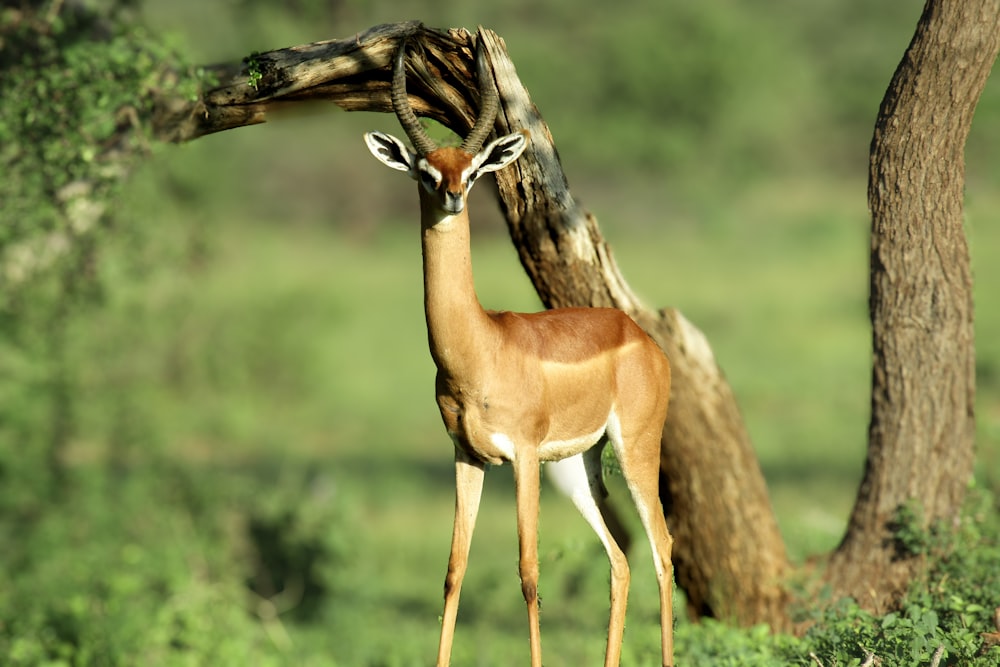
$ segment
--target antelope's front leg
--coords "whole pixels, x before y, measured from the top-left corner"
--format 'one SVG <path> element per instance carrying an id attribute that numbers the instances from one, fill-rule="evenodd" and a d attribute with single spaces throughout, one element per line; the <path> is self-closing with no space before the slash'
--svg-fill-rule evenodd
<path id="1" fill-rule="evenodd" d="M 540 471 L 537 453 L 532 447 L 530 452 L 518 451 L 514 464 L 514 471 L 516 490 L 516 504 L 519 545 L 519 570 L 523 595 L 527 606 L 531 660 L 531 667 L 542 667 L 539 619 L 538 587 L 539 571 L 537 538 L 538 531 Z"/>
<path id="2" fill-rule="evenodd" d="M 467 566 L 472 536 L 480 503 L 485 470 L 484 464 L 468 456 L 461 447 L 456 445 L 455 465 L 456 469 L 456 495 L 455 516 L 451 549 L 444 589 L 444 607 L 437 663 L 437 667 L 445 667 L 449 665 L 461 588 Z"/>

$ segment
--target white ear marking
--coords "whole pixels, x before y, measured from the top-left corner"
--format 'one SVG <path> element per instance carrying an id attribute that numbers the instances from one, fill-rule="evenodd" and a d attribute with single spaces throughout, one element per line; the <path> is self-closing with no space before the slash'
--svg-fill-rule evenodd
<path id="1" fill-rule="evenodd" d="M 375 158 L 390 168 L 408 173 L 411 177 L 416 178 L 414 166 L 417 156 L 407 148 L 403 142 L 389 134 L 373 131 L 364 134 L 365 143 Z"/>
<path id="2" fill-rule="evenodd" d="M 474 157 L 469 168 L 469 182 L 470 186 L 482 173 L 494 172 L 506 167 L 520 157 L 527 145 L 527 136 L 521 132 L 516 132 L 496 139 L 488 145 Z"/>

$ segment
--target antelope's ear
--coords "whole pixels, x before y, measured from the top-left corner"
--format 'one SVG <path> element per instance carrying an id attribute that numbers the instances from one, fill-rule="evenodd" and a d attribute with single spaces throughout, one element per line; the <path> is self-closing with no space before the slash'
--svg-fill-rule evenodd
<path id="1" fill-rule="evenodd" d="M 416 163 L 416 154 L 409 150 L 403 142 L 391 135 L 375 131 L 364 133 L 364 140 L 374 157 L 384 164 L 393 169 L 408 173 L 412 177 L 416 178 L 416 171 L 414 167 Z"/>
<path id="2" fill-rule="evenodd" d="M 528 131 L 520 131 L 496 139 L 479 152 L 472 160 L 470 176 L 468 180 L 470 185 L 480 176 L 485 173 L 498 171 L 515 161 L 522 153 L 527 145 Z"/>

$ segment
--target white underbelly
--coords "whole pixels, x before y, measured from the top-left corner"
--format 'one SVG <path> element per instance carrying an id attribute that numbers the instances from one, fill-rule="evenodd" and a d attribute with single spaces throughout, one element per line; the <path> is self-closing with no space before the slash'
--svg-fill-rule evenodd
<path id="1" fill-rule="evenodd" d="M 601 424 L 594 432 L 581 435 L 570 439 L 548 440 L 544 441 L 538 445 L 538 456 L 540 461 L 559 461 L 582 453 L 592 448 L 607 432 L 612 438 L 617 439 L 618 423 L 616 413 L 612 410 L 605 423 Z M 517 447 L 509 436 L 501 432 L 497 432 L 490 435 L 490 442 L 499 452 L 503 460 L 512 461 L 516 459 Z"/>
<path id="2" fill-rule="evenodd" d="M 574 456 L 590 449 L 599 441 L 606 431 L 607 425 L 606 423 L 592 433 L 582 435 L 572 439 L 547 441 L 542 443 L 539 448 L 539 460 L 544 461 L 557 461 Z"/>

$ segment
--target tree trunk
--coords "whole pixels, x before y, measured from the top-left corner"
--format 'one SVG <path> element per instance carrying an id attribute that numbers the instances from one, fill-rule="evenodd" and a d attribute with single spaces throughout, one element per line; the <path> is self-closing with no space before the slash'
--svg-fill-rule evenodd
<path id="1" fill-rule="evenodd" d="M 863 479 L 844 539 L 830 560 L 826 576 L 836 592 L 856 598 L 862 606 L 878 613 L 896 604 L 922 563 L 922 554 L 898 538 L 900 508 L 918 502 L 917 529 L 955 519 L 973 471 L 975 386 L 972 287 L 968 249 L 963 229 L 964 148 L 976 105 L 1000 46 L 1000 2 L 996 0 L 928 0 L 913 39 L 894 76 L 881 105 L 871 149 L 868 196 L 872 216 L 870 306 L 873 329 L 872 405 L 868 453 Z"/>
<path id="2" fill-rule="evenodd" d="M 654 311 L 641 304 L 622 278 L 594 218 L 571 195 L 551 135 L 516 74 L 502 42 L 493 32 L 481 30 L 478 37 L 486 43 L 503 105 L 495 128 L 500 134 L 525 127 L 532 133 L 528 149 L 513 167 L 497 174 L 501 204 L 523 265 L 546 306 L 614 306 L 625 310 L 661 344 L 673 365 L 674 388 L 661 452 L 663 502 L 675 538 L 674 555 L 678 585 L 686 592 L 691 610 L 748 625 L 766 621 L 776 628 L 786 627 L 784 576 L 788 568 L 787 557 L 757 460 L 731 391 L 703 334 L 675 310 Z M 259 54 L 241 64 L 215 68 L 220 85 L 194 104 L 166 103 L 156 121 L 160 138 L 183 142 L 208 133 L 265 121 L 268 110 L 284 102 L 326 98 L 346 109 L 389 112 L 389 64 L 400 36 L 411 33 L 424 48 L 424 56 L 409 58 L 408 89 L 414 109 L 464 135 L 470 127 L 478 92 L 471 73 L 474 37 L 465 31 L 438 32 L 416 23 L 379 26 L 351 38 Z"/>

